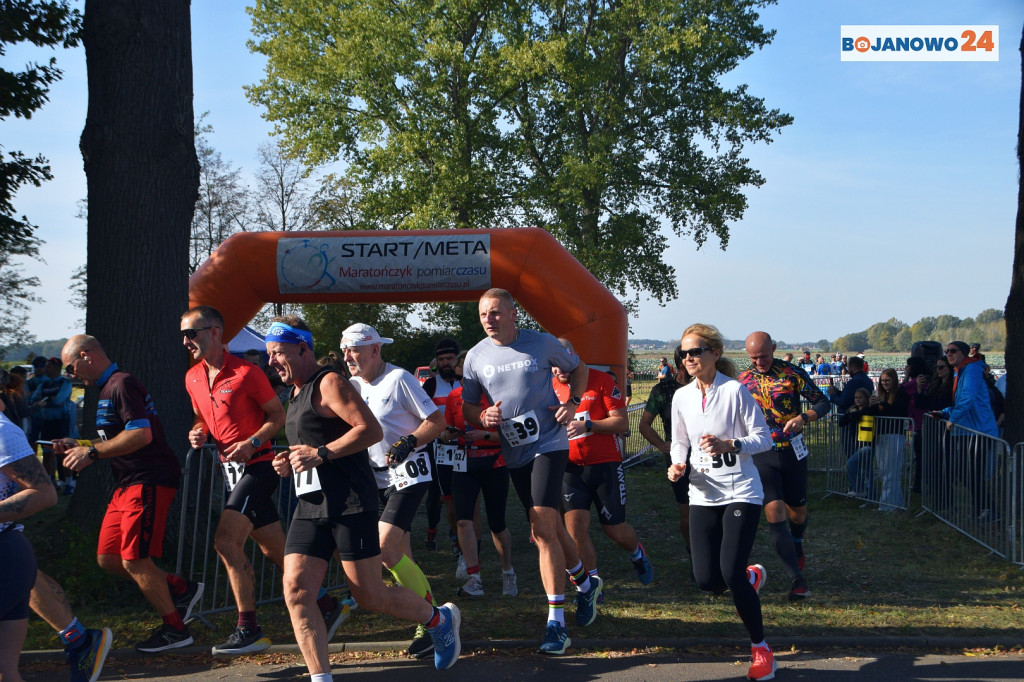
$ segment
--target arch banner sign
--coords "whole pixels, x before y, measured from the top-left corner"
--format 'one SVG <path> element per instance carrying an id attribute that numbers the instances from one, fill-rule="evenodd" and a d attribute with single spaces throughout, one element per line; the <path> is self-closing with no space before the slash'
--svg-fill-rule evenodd
<path id="1" fill-rule="evenodd" d="M 415 294 L 431 291 L 470 291 L 491 289 L 491 240 L 488 234 L 443 234 L 421 235 L 411 232 L 386 237 L 370 232 L 362 234 L 308 238 L 280 238 L 277 243 L 277 260 L 278 286 L 280 294 L 334 293 L 370 295 L 382 292 Z"/>

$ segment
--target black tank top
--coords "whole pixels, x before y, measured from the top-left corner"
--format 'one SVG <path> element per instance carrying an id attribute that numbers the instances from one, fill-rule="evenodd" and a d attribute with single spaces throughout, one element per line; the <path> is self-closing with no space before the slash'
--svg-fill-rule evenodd
<path id="1" fill-rule="evenodd" d="M 361 513 L 368 510 L 376 510 L 378 503 L 376 482 L 371 469 L 367 449 L 346 456 L 331 459 L 315 468 L 321 483 L 321 492 L 306 495 L 299 499 L 293 518 L 312 519 L 323 519 Z M 323 367 L 312 376 L 291 399 L 287 414 L 286 431 L 289 443 L 308 445 L 316 448 L 330 443 L 347 433 L 353 427 L 342 419 L 323 417 L 316 413 L 312 401 L 317 388 L 325 376 L 336 371 L 328 367 Z"/>

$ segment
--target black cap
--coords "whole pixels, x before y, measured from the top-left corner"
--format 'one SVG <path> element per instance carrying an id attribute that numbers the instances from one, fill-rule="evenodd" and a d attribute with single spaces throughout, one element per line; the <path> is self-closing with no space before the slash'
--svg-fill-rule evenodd
<path id="1" fill-rule="evenodd" d="M 458 355 L 460 351 L 459 343 L 451 338 L 442 338 L 437 344 L 435 348 L 435 357 L 444 354 L 451 354 Z"/>

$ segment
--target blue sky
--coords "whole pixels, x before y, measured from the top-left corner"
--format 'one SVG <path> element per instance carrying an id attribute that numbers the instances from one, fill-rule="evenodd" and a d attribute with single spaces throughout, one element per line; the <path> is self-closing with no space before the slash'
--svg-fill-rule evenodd
<path id="1" fill-rule="evenodd" d="M 748 190 L 749 207 L 744 219 L 733 225 L 727 252 L 712 239 L 698 252 L 691 239 L 671 237 L 667 259 L 676 267 L 681 297 L 663 308 L 646 301 L 631 323 L 633 337 L 676 338 L 684 327 L 695 320 L 716 324 L 731 339 L 761 328 L 788 342 L 832 339 L 894 316 L 910 324 L 925 315 L 973 316 L 987 307 L 1004 308 L 1010 282 L 1018 173 L 1015 154 L 1021 59 L 1018 47 L 1024 22 L 1024 3 L 1014 0 L 965 3 L 951 0 L 857 1 L 786 0 L 762 13 L 763 24 L 778 31 L 774 43 L 742 64 L 726 82 L 749 84 L 750 91 L 796 119 L 772 144 L 749 147 L 746 155 L 767 180 L 762 188 Z M 56 180 L 18 193 L 15 207 L 39 227 L 46 264 L 26 263 L 26 270 L 42 278 L 41 295 L 47 302 L 34 306 L 29 329 L 41 340 L 73 334 L 79 314 L 67 304 L 69 275 L 85 259 L 86 225 L 75 217 L 77 200 L 85 197 L 85 179 L 78 144 L 87 104 L 84 50 L 55 53 L 66 76 L 51 91 L 50 102 L 30 120 L 7 120 L 0 127 L 4 147 L 49 157 Z M 213 144 L 231 164 L 254 171 L 257 145 L 267 140 L 271 128 L 245 99 L 241 87 L 262 77 L 262 59 L 245 49 L 250 23 L 241 3 L 215 0 L 192 1 L 195 111 L 209 111 Z M 998 24 L 1000 61 L 993 63 L 841 63 L 839 29 L 845 24 Z M 49 52 L 17 48 L 2 59 L 7 67 L 48 58 Z"/>

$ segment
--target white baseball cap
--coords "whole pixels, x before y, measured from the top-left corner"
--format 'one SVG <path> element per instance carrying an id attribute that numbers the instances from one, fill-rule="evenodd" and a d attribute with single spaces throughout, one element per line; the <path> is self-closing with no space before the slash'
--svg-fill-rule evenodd
<path id="1" fill-rule="evenodd" d="M 353 347 L 364 346 L 376 344 L 389 344 L 393 343 L 393 339 L 385 337 L 381 337 L 373 327 L 363 323 L 358 323 L 349 327 L 343 331 L 340 344 L 341 349 Z"/>

